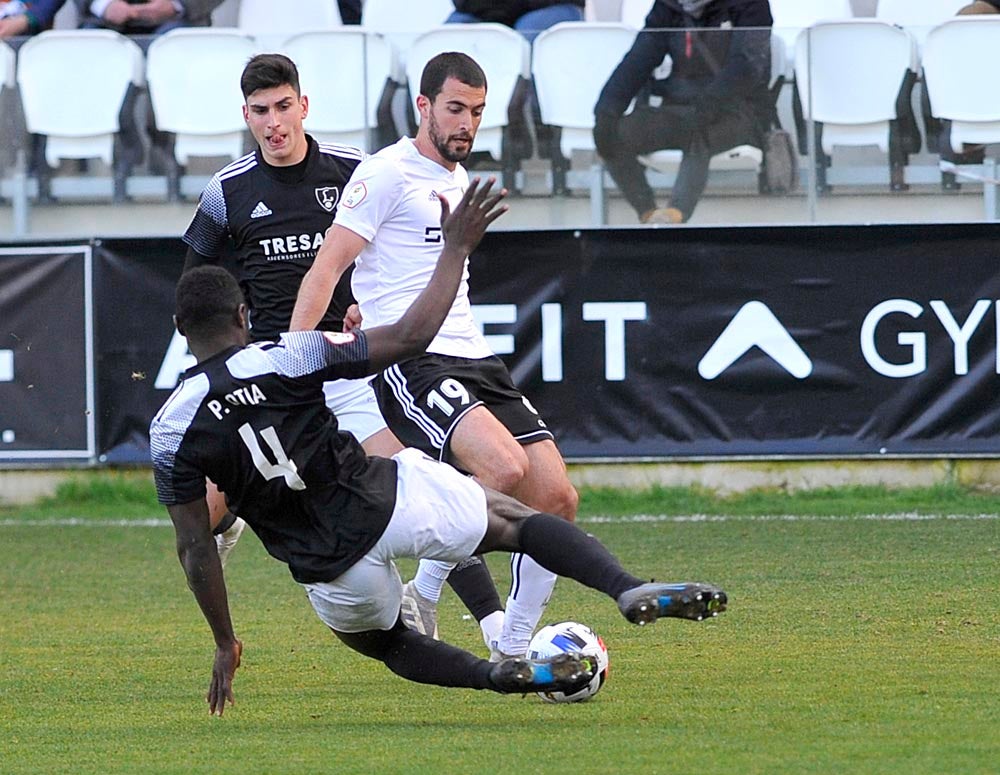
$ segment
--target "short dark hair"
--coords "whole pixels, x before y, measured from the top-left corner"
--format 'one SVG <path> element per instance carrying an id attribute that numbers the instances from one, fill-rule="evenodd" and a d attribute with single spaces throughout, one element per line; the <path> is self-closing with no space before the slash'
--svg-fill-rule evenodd
<path id="1" fill-rule="evenodd" d="M 245 300 L 238 283 L 232 274 L 217 265 L 202 265 L 184 272 L 178 282 L 175 292 L 175 315 L 178 327 L 183 329 L 185 334 L 198 336 L 215 333 L 226 326 L 231 325 L 239 307 Z"/>
<path id="2" fill-rule="evenodd" d="M 245 99 L 258 90 L 279 87 L 285 85 L 291 86 L 297 94 L 301 94 L 298 71 L 295 63 L 284 54 L 257 54 L 250 59 L 245 67 L 241 76 L 240 86 Z"/>
<path id="3" fill-rule="evenodd" d="M 458 52 L 446 52 L 434 56 L 424 67 L 420 82 L 420 94 L 426 97 L 432 102 L 441 91 L 446 80 L 451 76 L 462 83 L 475 88 L 481 87 L 486 89 L 487 83 L 485 73 L 477 62 L 468 55 Z"/>

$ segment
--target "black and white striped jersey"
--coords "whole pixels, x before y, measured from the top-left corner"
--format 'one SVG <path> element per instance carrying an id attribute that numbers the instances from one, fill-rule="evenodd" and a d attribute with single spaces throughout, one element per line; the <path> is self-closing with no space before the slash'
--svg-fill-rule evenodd
<path id="1" fill-rule="evenodd" d="M 336 212 L 343 191 L 364 154 L 351 146 L 321 143 L 308 136 L 309 149 L 304 161 L 291 167 L 273 167 L 263 160 L 259 148 L 225 167 L 213 176 L 202 194 L 197 211 L 182 240 L 200 255 L 217 262 L 231 238 L 239 268 L 238 278 L 250 309 L 251 333 L 254 340 L 272 339 L 287 331 L 301 280 L 312 263 Z M 330 306 L 318 329 L 341 331 L 343 314 L 352 302 L 349 271 L 337 286 Z"/>
<path id="2" fill-rule="evenodd" d="M 167 506 L 192 502 L 205 496 L 205 478 L 210 478 L 226 494 L 231 510 L 247 521 L 273 556 L 288 564 L 294 578 L 301 583 L 332 581 L 366 553 L 383 534 L 395 504 L 397 466 L 393 460 L 367 457 L 353 435 L 339 432 L 336 418 L 326 407 L 321 384 L 326 380 L 356 378 L 371 374 L 365 335 L 310 331 L 285 334 L 277 341 L 227 349 L 189 369 L 151 423 L 150 444 L 158 499 Z"/>

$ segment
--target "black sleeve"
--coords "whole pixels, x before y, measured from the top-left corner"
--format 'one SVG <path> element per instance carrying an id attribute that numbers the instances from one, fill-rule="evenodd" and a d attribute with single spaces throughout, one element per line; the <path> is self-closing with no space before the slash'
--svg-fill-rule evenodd
<path id="1" fill-rule="evenodd" d="M 218 257 L 222 253 L 230 234 L 225 197 L 221 182 L 216 174 L 210 181 L 202 193 L 194 217 L 182 238 L 184 242 L 202 256 L 213 258 Z"/>
<path id="2" fill-rule="evenodd" d="M 668 35 L 661 33 L 645 31 L 651 27 L 649 19 L 653 19 L 659 7 L 658 3 L 651 12 L 647 20 L 647 27 L 638 34 L 631 48 L 613 72 L 604 86 L 595 106 L 595 114 L 607 114 L 618 116 L 623 115 L 630 103 L 650 77 L 652 72 L 663 60 L 668 50 Z"/>

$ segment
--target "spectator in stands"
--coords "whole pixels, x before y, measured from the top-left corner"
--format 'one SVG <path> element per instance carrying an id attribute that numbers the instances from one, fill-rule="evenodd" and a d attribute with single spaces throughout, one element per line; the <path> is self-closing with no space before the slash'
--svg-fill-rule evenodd
<path id="1" fill-rule="evenodd" d="M 350 24 L 357 25 L 361 24 L 362 12 L 362 4 L 361 0 L 338 0 L 338 4 L 343 24 Z"/>
<path id="2" fill-rule="evenodd" d="M 585 0 L 453 0 L 456 10 L 444 22 L 449 23 L 466 23 L 491 22 L 504 24 L 522 33 L 530 44 L 541 31 L 561 22 L 583 20 Z"/>
<path id="3" fill-rule="evenodd" d="M 558 23 L 572 21 L 583 21 L 585 0 L 453 0 L 456 10 L 445 19 L 445 23 L 469 23 L 490 22 L 503 24 L 520 32 L 530 44 L 544 30 Z M 541 148 L 546 148 L 551 129 L 541 123 L 536 94 L 532 83 L 522 79 L 512 96 L 508 109 L 508 135 L 512 155 L 519 160 L 532 157 L 532 133 L 528 126 L 529 117 L 533 121 L 535 134 Z"/>
<path id="4" fill-rule="evenodd" d="M 607 81 L 595 106 L 594 142 L 613 179 L 643 223 L 674 224 L 688 221 L 707 183 L 710 157 L 739 144 L 760 145 L 774 115 L 768 88 L 770 76 L 770 30 L 773 23 L 768 0 L 656 0 L 635 42 Z M 663 149 L 679 149 L 684 153 L 668 206 L 659 209 L 637 156 Z M 669 77 L 657 80 L 655 73 L 668 54 L 672 62 Z M 639 97 L 632 113 L 624 115 L 633 99 Z"/>
<path id="5" fill-rule="evenodd" d="M 80 13 L 80 28 L 105 28 L 131 35 L 158 35 L 175 28 L 194 26 L 209 26 L 211 22 L 211 13 L 223 0 L 74 0 Z"/>
<path id="6" fill-rule="evenodd" d="M 995 14 L 1000 13 L 1000 0 L 976 0 L 959 10 L 957 15 Z"/>
<path id="7" fill-rule="evenodd" d="M 66 0 L 0 0 L 0 39 L 21 36 L 29 36 L 51 27 L 56 14 Z"/>

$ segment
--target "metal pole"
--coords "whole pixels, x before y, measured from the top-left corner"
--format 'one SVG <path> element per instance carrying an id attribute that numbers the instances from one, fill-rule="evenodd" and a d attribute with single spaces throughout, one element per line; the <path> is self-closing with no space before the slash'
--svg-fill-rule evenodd
<path id="1" fill-rule="evenodd" d="M 15 237 L 23 238 L 28 235 L 30 226 L 29 221 L 29 204 L 25 155 L 24 148 L 19 148 L 16 155 L 12 180 L 12 199 L 13 233 Z"/>

